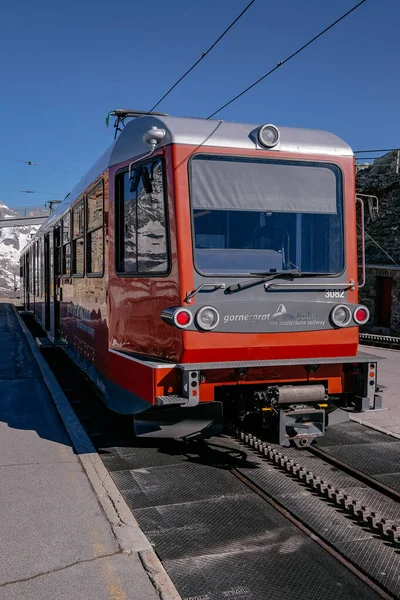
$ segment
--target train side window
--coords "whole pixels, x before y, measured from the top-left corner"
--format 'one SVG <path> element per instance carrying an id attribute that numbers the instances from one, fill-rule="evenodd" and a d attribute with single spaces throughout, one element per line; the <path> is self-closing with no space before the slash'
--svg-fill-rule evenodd
<path id="1" fill-rule="evenodd" d="M 33 296 L 34 290 L 34 255 L 33 248 L 32 246 L 29 250 L 29 260 L 31 272 L 31 275 L 29 279 L 29 291 Z"/>
<path id="2" fill-rule="evenodd" d="M 54 261 L 55 259 L 54 266 L 54 272 L 56 276 L 61 275 L 62 271 L 61 266 L 62 268 L 61 259 L 61 224 L 58 224 L 54 229 Z"/>
<path id="3" fill-rule="evenodd" d="M 40 297 L 40 280 L 41 276 L 40 265 L 40 258 L 39 243 L 39 239 L 35 244 L 35 295 L 36 297 Z"/>
<path id="4" fill-rule="evenodd" d="M 62 243 L 63 247 L 62 258 L 62 273 L 66 275 L 71 275 L 71 230 L 71 221 L 70 212 L 67 215 L 63 217 L 62 224 Z"/>
<path id="5" fill-rule="evenodd" d="M 45 271 L 44 266 L 44 239 L 42 236 L 39 241 L 40 261 L 40 297 L 43 298 L 44 296 L 45 289 L 44 276 Z"/>
<path id="6" fill-rule="evenodd" d="M 103 215 L 104 209 L 103 205 L 104 201 L 103 182 L 102 182 L 87 194 L 87 200 L 87 272 L 88 276 L 95 276 L 99 277 L 103 276 L 104 264 L 104 247 L 103 224 Z"/>
<path id="7" fill-rule="evenodd" d="M 127 172 L 119 174 L 116 181 L 117 198 L 116 203 L 116 271 L 128 275 L 166 275 L 169 267 L 168 252 L 166 201 L 164 166 L 160 159 L 156 159 L 147 164 L 137 167 L 130 181 Z"/>
<path id="8" fill-rule="evenodd" d="M 84 203 L 82 199 L 73 209 L 72 214 L 72 275 L 83 277 L 84 273 Z"/>

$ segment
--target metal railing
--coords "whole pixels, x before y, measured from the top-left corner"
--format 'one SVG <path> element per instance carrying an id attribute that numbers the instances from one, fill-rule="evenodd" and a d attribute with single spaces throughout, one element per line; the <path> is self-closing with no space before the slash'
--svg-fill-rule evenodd
<path id="1" fill-rule="evenodd" d="M 8 218 L 12 216 L 16 218 L 41 217 L 46 217 L 50 215 L 50 210 L 48 206 L 44 205 L 38 205 L 34 206 L 22 206 L 12 207 L 0 206 L 0 219 Z"/>
<path id="2" fill-rule="evenodd" d="M 369 169 L 372 165 L 374 161 L 384 156 L 389 153 L 393 153 L 395 160 L 394 165 L 392 166 L 390 175 L 396 176 L 400 176 L 400 149 L 398 148 L 396 149 L 365 150 L 359 150 L 354 152 L 355 163 L 357 172 Z"/>

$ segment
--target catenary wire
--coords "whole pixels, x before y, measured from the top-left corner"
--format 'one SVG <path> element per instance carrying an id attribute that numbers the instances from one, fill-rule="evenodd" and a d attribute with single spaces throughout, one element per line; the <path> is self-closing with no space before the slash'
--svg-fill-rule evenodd
<path id="1" fill-rule="evenodd" d="M 183 74 L 155 104 L 149 111 L 150 114 L 179 84 L 190 72 L 194 70 L 197 65 L 209 54 L 222 39 L 229 31 L 240 19 L 247 11 L 251 7 L 255 0 L 251 0 L 248 4 L 243 10 L 230 24 L 210 47 L 205 51 L 202 54 L 198 60 L 194 62 L 192 66 Z"/>
<path id="2" fill-rule="evenodd" d="M 64 172 L 72 172 L 81 173 L 81 171 L 74 169 L 63 169 L 59 167 L 55 167 L 38 163 L 34 161 L 29 160 L 17 159 L 12 157 L 0 156 L 0 160 L 5 160 L 17 162 L 26 164 L 30 166 L 34 166 L 47 169 Z"/>
<path id="3" fill-rule="evenodd" d="M 390 259 L 398 268 L 400 265 L 398 265 L 396 261 L 392 258 L 388 252 L 386 252 L 374 238 L 364 230 L 365 235 Z M 356 225 L 361 229 L 360 223 Z"/>
<path id="4" fill-rule="evenodd" d="M 282 61 L 278 62 L 273 68 L 246 88 L 207 117 L 208 120 L 234 102 L 277 70 L 296 56 L 332 28 L 366 2 L 366 0 L 361 0 L 358 4 L 354 6 L 322 31 L 293 53 Z"/>
<path id="5" fill-rule="evenodd" d="M 6 192 L 34 194 L 55 195 L 63 195 L 63 193 L 61 192 L 47 192 L 32 190 L 22 190 L 8 189 L 0 188 L 0 192 Z"/>

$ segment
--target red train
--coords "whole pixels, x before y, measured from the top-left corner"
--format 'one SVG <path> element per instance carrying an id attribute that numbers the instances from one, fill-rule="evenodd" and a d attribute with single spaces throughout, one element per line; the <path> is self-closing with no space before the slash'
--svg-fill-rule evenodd
<path id="1" fill-rule="evenodd" d="M 281 444 L 307 445 L 324 432 L 327 412 L 337 405 L 363 411 L 377 405 L 381 398 L 376 393 L 376 358 L 358 352 L 358 327 L 368 320 L 368 309 L 358 305 L 355 174 L 352 150 L 341 139 L 323 131 L 164 116 L 115 110 L 118 120 L 132 117 L 112 145 L 59 206 L 22 253 L 21 260 L 25 308 L 32 310 L 52 341 L 61 345 L 97 384 L 107 405 L 116 412 L 133 415 L 137 435 L 166 437 L 209 436 L 221 427 L 223 412 L 228 420 L 257 422 L 277 436 Z"/>

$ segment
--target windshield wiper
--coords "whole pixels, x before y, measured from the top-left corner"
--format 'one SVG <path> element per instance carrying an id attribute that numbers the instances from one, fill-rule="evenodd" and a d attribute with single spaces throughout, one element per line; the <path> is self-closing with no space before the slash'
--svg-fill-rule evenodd
<path id="1" fill-rule="evenodd" d="M 254 272 L 249 274 L 253 275 L 257 275 L 261 276 L 289 274 L 295 277 L 322 277 L 335 276 L 331 273 L 313 272 L 303 272 L 299 270 L 293 270 L 291 271 L 287 271 L 273 272 L 269 271 L 263 272 Z"/>
<path id="2" fill-rule="evenodd" d="M 241 290 L 260 284 L 279 277 L 285 279 L 289 279 L 293 280 L 295 276 L 296 277 L 301 276 L 301 272 L 296 270 L 294 271 L 281 271 L 273 272 L 269 271 L 263 272 L 255 272 L 250 275 L 258 275 L 262 277 L 259 279 L 254 279 L 243 282 L 240 282 L 236 284 L 233 284 L 226 288 L 226 293 L 234 293 Z"/>
<path id="3" fill-rule="evenodd" d="M 325 277 L 332 276 L 332 273 L 308 272 L 302 272 L 296 269 L 297 270 L 290 270 L 271 272 L 272 271 L 258 272 L 252 272 L 251 275 L 257 275 L 261 277 L 260 279 L 254 279 L 232 285 L 226 288 L 226 293 L 233 293 L 277 278 L 288 279 L 293 280 L 294 278 L 311 277 Z"/>

